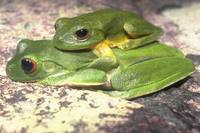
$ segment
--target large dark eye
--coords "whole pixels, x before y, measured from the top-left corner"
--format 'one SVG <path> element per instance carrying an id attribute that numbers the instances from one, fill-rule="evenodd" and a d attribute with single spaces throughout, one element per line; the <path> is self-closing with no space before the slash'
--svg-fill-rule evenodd
<path id="1" fill-rule="evenodd" d="M 25 58 L 21 60 L 21 66 L 25 73 L 33 73 L 36 69 L 37 65 L 35 61 L 29 58 Z"/>
<path id="2" fill-rule="evenodd" d="M 75 34 L 78 40 L 84 40 L 88 38 L 89 37 L 88 34 L 88 30 L 86 29 L 80 29 L 76 31 Z"/>

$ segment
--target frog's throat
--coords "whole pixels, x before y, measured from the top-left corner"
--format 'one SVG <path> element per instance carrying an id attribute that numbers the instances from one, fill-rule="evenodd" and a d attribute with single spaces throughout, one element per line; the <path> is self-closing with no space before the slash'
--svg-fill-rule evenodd
<path id="1" fill-rule="evenodd" d="M 123 45 L 127 45 L 128 40 L 129 41 L 128 37 L 124 36 L 122 37 L 120 37 L 112 39 L 106 39 L 102 41 L 96 45 L 95 46 L 93 49 L 93 52 L 99 57 L 111 57 L 115 62 L 116 60 L 116 58 L 111 48 L 117 47 L 122 49 L 123 47 Z"/>

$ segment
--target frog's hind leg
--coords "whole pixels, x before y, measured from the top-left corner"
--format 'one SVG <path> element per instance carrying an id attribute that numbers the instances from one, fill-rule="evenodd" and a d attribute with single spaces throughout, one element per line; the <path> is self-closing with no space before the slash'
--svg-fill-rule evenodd
<path id="1" fill-rule="evenodd" d="M 129 40 L 125 43 L 124 44 L 119 46 L 119 48 L 127 50 L 128 49 L 136 48 L 155 41 L 161 36 L 163 32 L 161 28 L 154 26 L 149 23 L 144 21 L 139 21 L 141 22 L 126 22 L 124 25 L 124 29 L 128 36 Z"/>
<path id="2" fill-rule="evenodd" d="M 162 57 L 164 58 L 159 58 L 146 61 L 135 64 L 134 64 L 123 70 L 116 73 L 112 76 L 111 80 L 112 88 L 116 91 L 106 91 L 104 92 L 112 96 L 128 99 L 137 97 L 152 93 L 160 90 L 184 78 L 189 75 L 194 71 L 194 67 L 192 63 L 189 59 L 177 57 Z"/>

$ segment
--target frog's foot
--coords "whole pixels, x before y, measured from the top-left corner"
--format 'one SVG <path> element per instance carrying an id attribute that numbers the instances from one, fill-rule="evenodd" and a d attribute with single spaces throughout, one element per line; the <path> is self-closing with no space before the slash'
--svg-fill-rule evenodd
<path id="1" fill-rule="evenodd" d="M 111 48 L 109 47 L 110 43 L 108 40 L 105 40 L 96 45 L 93 49 L 93 51 L 98 57 L 103 58 L 110 58 L 108 59 L 112 60 L 113 63 L 111 64 L 115 64 L 117 61 L 117 60 Z"/>
<path id="2" fill-rule="evenodd" d="M 97 56 L 102 57 L 106 57 L 104 56 L 110 57 L 114 59 L 116 58 L 110 47 L 109 48 L 110 42 L 107 40 L 105 40 L 103 41 L 98 44 L 93 48 L 93 51 Z"/>
<path id="3" fill-rule="evenodd" d="M 134 64 L 123 70 L 114 74 L 111 79 L 111 83 L 112 87 L 116 91 L 107 91 L 103 92 L 113 96 L 128 99 L 137 97 L 149 94 L 160 90 L 182 79 L 191 74 L 194 70 L 194 66 L 190 60 L 185 58 L 175 57 L 165 57 L 161 58 L 158 58 Z"/>
<path id="4" fill-rule="evenodd" d="M 119 46 L 119 48 L 124 49 L 130 49 L 139 47 L 152 42 L 157 40 L 161 35 L 162 33 L 162 29 L 158 27 L 152 27 L 151 24 L 148 23 L 142 24 L 143 23 L 135 25 L 137 24 L 135 23 L 128 22 L 124 24 L 124 29 L 128 35 L 129 39 L 127 43 L 123 43 L 125 44 Z"/>
<path id="5" fill-rule="evenodd" d="M 53 75 L 41 81 L 40 83 L 48 85 L 53 85 L 60 86 L 64 85 L 75 86 L 81 86 L 79 87 L 88 86 L 99 86 L 105 84 L 107 79 L 106 74 L 104 71 L 99 70 L 91 68 L 87 69 L 85 69 L 74 72 L 70 72 L 64 71 L 58 74 Z"/>

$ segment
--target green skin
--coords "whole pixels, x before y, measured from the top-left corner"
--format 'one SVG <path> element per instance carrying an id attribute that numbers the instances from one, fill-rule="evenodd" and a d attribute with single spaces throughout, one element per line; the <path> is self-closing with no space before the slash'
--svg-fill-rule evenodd
<path id="1" fill-rule="evenodd" d="M 59 50 L 54 47 L 51 41 L 47 40 L 32 41 L 30 40 L 22 40 L 18 45 L 16 55 L 7 63 L 6 72 L 8 77 L 15 81 L 24 82 L 38 82 L 42 84 L 59 86 L 63 85 L 76 86 L 96 86 L 101 87 L 109 84 L 110 89 L 106 90 L 98 90 L 113 96 L 128 99 L 137 97 L 156 92 L 182 79 L 191 74 L 194 70 L 194 66 L 190 60 L 184 57 L 184 55 L 177 49 L 156 42 L 139 48 L 126 51 L 119 49 L 112 49 L 117 59 L 117 65 L 103 69 L 106 67 L 105 60 L 99 60 L 99 58 L 90 51 L 78 52 L 64 52 Z M 27 73 L 22 69 L 21 62 L 22 58 L 28 58 L 34 60 L 37 66 L 34 72 Z"/>
<path id="2" fill-rule="evenodd" d="M 125 36 L 129 38 L 129 42 L 124 42 L 122 46 L 119 46 L 119 48 L 124 49 L 130 49 L 138 47 L 154 41 L 158 39 L 162 32 L 161 28 L 155 26 L 146 21 L 142 18 L 130 12 L 126 11 L 122 11 L 111 9 L 100 10 L 92 13 L 85 14 L 72 18 L 61 18 L 57 20 L 55 24 L 56 32 L 53 40 L 56 47 L 62 50 L 70 50 L 91 49 L 96 45 L 104 40 L 116 40 L 116 38 L 123 37 Z M 83 40 L 78 39 L 75 34 L 79 29 L 87 29 L 89 33 L 87 38 Z"/>

